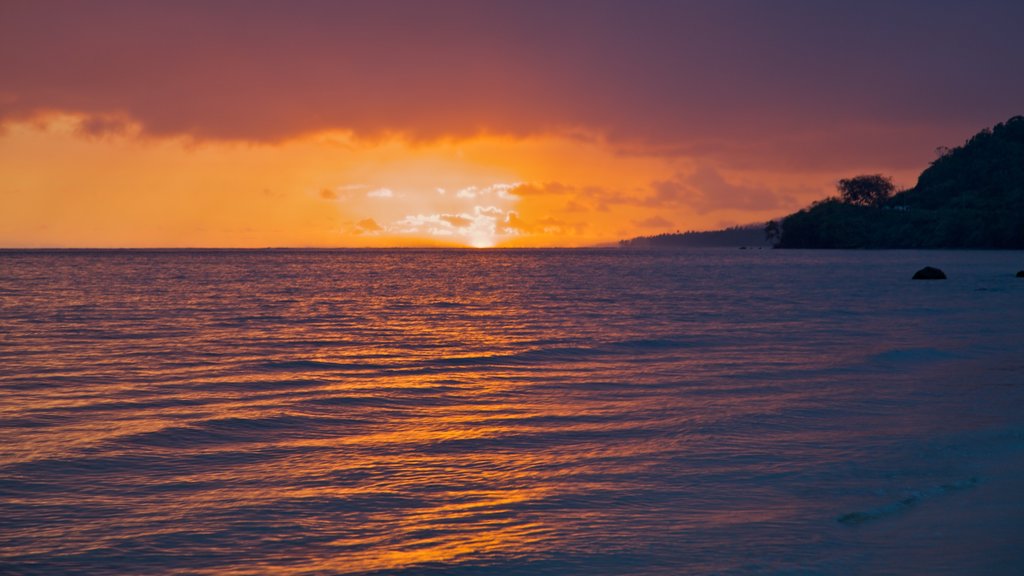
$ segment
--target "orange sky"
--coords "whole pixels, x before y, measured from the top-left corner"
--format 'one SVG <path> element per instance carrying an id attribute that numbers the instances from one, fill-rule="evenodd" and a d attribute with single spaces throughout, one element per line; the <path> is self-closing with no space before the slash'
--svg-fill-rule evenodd
<path id="1" fill-rule="evenodd" d="M 922 25 L 923 4 L 867 1 L 850 7 L 798 0 L 773 9 L 760 2 L 676 3 L 412 1 L 332 2 L 106 0 L 94 3 L 8 0 L 0 9 L 0 247 L 587 246 L 647 234 L 760 222 L 789 213 L 833 192 L 836 180 L 863 172 L 891 174 L 899 186 L 911 186 L 938 146 L 955 146 L 979 129 L 1022 112 L 1024 81 L 1004 71 L 1024 67 L 1024 52 L 1015 47 L 1019 7 L 986 1 L 936 12 Z"/>
<path id="2" fill-rule="evenodd" d="M 114 134 L 88 135 L 80 130 L 81 118 L 57 114 L 35 123 L 11 123 L 0 138 L 0 171 L 3 175 L 0 245 L 11 247 L 90 247 L 447 246 L 587 246 L 639 235 L 762 221 L 786 213 L 830 192 L 834 179 L 832 172 L 728 171 L 685 156 L 643 155 L 618 151 L 597 136 L 551 134 L 528 137 L 478 136 L 415 143 L 399 136 L 360 141 L 349 133 L 325 131 L 272 143 L 196 141 L 183 137 L 141 136 L 137 128 Z"/>

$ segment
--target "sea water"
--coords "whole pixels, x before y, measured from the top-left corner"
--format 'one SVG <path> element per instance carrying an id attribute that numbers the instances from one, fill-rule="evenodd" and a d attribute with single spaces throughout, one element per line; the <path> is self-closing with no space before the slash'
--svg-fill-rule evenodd
<path id="1" fill-rule="evenodd" d="M 7 574 L 1020 574 L 1024 565 L 1024 281 L 1013 276 L 1024 264 L 1022 252 L 708 250 L 653 252 L 613 250 L 74 251 L 0 253 L 0 572 Z M 912 272 L 926 264 L 943 268 L 948 281 L 911 281 Z"/>

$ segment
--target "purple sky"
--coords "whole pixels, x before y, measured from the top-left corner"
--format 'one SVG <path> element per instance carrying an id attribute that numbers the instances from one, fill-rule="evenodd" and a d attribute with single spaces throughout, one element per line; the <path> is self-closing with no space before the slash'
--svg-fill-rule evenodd
<path id="1" fill-rule="evenodd" d="M 781 1 L 651 2 L 540 2 L 374 2 L 4 2 L 0 22 L 1 118 L 17 118 L 47 110 L 127 114 L 155 134 L 189 134 L 204 138 L 275 139 L 332 126 L 368 134 L 397 130 L 421 139 L 486 131 L 519 135 L 581 127 L 596 130 L 626 147 L 734 156 L 737 162 L 775 161 L 829 163 L 833 154 L 902 155 L 903 142 L 876 141 L 876 136 L 897 133 L 929 147 L 951 143 L 941 137 L 989 125 L 1020 112 L 1024 97 L 1024 47 L 1019 30 L 1024 18 L 1024 2 L 859 2 Z"/>

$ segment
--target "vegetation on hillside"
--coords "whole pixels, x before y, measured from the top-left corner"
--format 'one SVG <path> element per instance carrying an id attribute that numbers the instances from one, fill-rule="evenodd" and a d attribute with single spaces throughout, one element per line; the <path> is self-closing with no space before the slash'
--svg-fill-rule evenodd
<path id="1" fill-rule="evenodd" d="M 837 185 L 838 195 L 815 202 L 807 208 L 762 226 L 740 226 L 714 231 L 659 234 L 620 241 L 622 247 L 653 248 L 772 245 L 782 248 L 1001 248 L 1024 249 L 1024 116 L 1016 116 L 990 129 L 982 130 L 960 147 L 939 149 L 940 154 L 920 176 L 915 187 L 896 193 L 892 179 L 880 174 L 861 175 L 840 180 Z"/>
<path id="2" fill-rule="evenodd" d="M 766 247 L 770 245 L 765 236 L 762 226 L 757 224 L 742 226 L 735 226 L 721 230 L 709 231 L 691 231 L 683 233 L 668 233 L 651 236 L 640 237 L 620 241 L 620 246 L 631 248 L 682 248 L 705 247 L 730 247 L 753 246 Z"/>
<path id="3" fill-rule="evenodd" d="M 1018 116 L 977 134 L 960 147 L 941 150 L 941 154 L 920 176 L 915 187 L 890 196 L 893 189 L 891 181 L 880 175 L 867 175 L 841 180 L 838 189 L 841 195 L 816 202 L 809 207 L 765 226 L 764 234 L 778 236 L 777 247 L 791 248 L 1024 248 L 1024 117 Z"/>

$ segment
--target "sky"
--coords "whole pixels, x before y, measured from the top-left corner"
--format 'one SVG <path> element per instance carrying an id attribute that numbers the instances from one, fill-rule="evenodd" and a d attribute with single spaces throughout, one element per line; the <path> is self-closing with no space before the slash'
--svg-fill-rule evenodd
<path id="1" fill-rule="evenodd" d="M 798 0 L 633 1 L 571 0 L 365 1 L 96 1 L 0 0 L 0 247 L 587 246 L 643 235 L 765 222 L 834 193 L 837 179 L 863 173 L 884 173 L 906 188 L 936 155 L 936 147 L 960 145 L 977 131 L 1024 112 L 1024 47 L 1019 32 L 1024 6 L 1019 0 L 836 1 Z"/>

